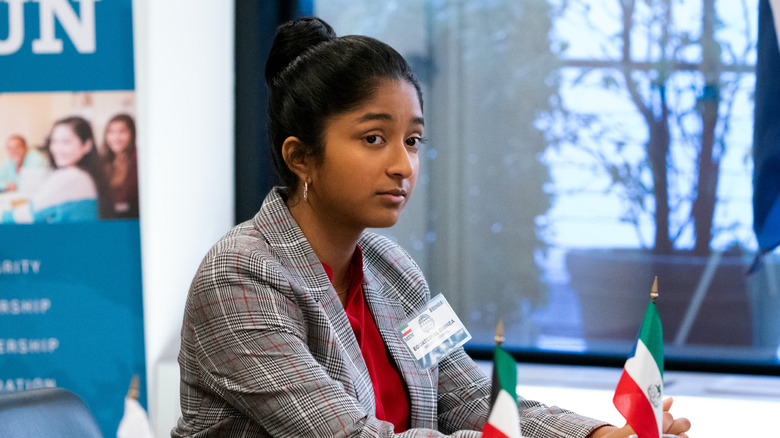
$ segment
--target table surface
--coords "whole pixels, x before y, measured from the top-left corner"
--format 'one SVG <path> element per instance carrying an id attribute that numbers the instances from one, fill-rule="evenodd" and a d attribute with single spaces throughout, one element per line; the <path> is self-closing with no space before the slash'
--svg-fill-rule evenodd
<path id="1" fill-rule="evenodd" d="M 680 372 L 666 371 L 665 376 L 665 395 L 674 397 L 673 414 L 688 417 L 692 422 L 692 428 L 689 433 L 690 438 L 714 438 L 736 436 L 777 436 L 774 415 L 780 414 L 780 377 Z M 613 406 L 612 397 L 622 369 L 611 368 L 534 364 L 518 364 L 518 394 L 526 398 L 570 409 L 580 414 L 610 422 L 616 425 L 623 425 L 625 421 Z M 158 364 L 157 375 L 158 389 L 151 392 L 157 412 L 150 413 L 158 436 L 166 436 L 179 417 L 178 394 L 178 364 L 173 361 Z M 487 375 L 491 375 L 491 362 L 479 361 L 479 365 Z"/>
<path id="2" fill-rule="evenodd" d="M 665 386 L 664 395 L 674 397 L 673 414 L 689 418 L 692 423 L 690 437 L 767 436 L 767 431 L 775 430 L 773 414 L 780 413 L 780 377 L 698 373 L 669 371 L 664 374 Z M 526 398 L 570 409 L 580 414 L 607 421 L 617 425 L 624 425 L 625 421 L 612 404 L 614 389 L 622 372 L 620 368 L 608 368 L 530 364 L 519 364 L 518 369 L 518 394 Z M 480 366 L 490 376 L 492 364 L 480 361 Z"/>

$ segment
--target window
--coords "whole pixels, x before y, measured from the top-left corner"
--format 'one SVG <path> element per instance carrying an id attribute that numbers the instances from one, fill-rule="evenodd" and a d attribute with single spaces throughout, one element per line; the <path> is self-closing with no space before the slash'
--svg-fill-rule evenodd
<path id="1" fill-rule="evenodd" d="M 659 0 L 389 1 L 328 0 L 314 3 L 314 12 L 332 24 L 338 34 L 363 34 L 375 37 L 398 49 L 410 62 L 424 85 L 427 138 L 419 183 L 400 224 L 382 232 L 398 240 L 421 265 L 434 293 L 443 291 L 474 336 L 468 347 L 491 347 L 497 320 L 504 319 L 507 346 L 526 353 L 567 353 L 578 357 L 625 358 L 631 350 L 655 275 L 659 286 L 658 306 L 664 324 L 667 361 L 703 368 L 730 363 L 779 370 L 780 301 L 778 260 L 770 256 L 760 273 L 745 276 L 757 248 L 752 229 L 752 126 L 755 79 L 757 0 L 734 2 Z"/>

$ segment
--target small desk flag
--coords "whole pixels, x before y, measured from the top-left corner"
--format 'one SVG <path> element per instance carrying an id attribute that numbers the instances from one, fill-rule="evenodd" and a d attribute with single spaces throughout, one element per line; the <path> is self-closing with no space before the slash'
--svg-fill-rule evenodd
<path id="1" fill-rule="evenodd" d="M 491 402 L 491 409 L 488 420 L 483 427 L 482 438 L 522 438 L 520 430 L 516 388 L 517 384 L 517 365 L 512 356 L 501 347 L 499 343 L 503 340 L 502 325 L 499 321 L 496 337 L 497 344 L 494 350 L 494 359 L 492 379 Z"/>
<path id="2" fill-rule="evenodd" d="M 117 430 L 117 438 L 155 438 L 152 429 L 147 413 L 137 400 L 139 392 L 139 378 L 137 375 L 132 377 L 130 388 L 125 399 L 125 406 L 124 413 Z"/>
<path id="3" fill-rule="evenodd" d="M 125 406 L 123 418 L 121 420 L 117 432 L 117 438 L 152 438 L 154 437 L 150 423 L 146 412 L 136 399 L 127 397 L 125 400 Z"/>
<path id="4" fill-rule="evenodd" d="M 663 404 L 663 339 L 661 322 L 655 303 L 651 301 L 646 310 L 644 318 L 633 353 L 624 366 L 624 370 L 617 386 L 613 400 L 614 405 L 634 430 L 639 438 L 660 438 L 662 434 Z"/>

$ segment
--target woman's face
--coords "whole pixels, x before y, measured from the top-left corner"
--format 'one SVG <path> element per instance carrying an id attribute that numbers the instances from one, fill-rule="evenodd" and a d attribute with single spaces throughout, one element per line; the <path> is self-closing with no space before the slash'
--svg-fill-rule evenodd
<path id="1" fill-rule="evenodd" d="M 323 218 L 337 225 L 361 231 L 366 228 L 390 227 L 396 223 L 413 190 L 419 170 L 418 149 L 421 145 L 424 129 L 423 116 L 417 92 L 414 86 L 405 81 L 383 80 L 373 96 L 356 109 L 333 118 L 326 124 L 324 154 L 321 162 L 310 171 L 309 200 L 312 208 Z"/>
<path id="2" fill-rule="evenodd" d="M 69 125 L 62 124 L 54 127 L 51 134 L 50 151 L 57 168 L 62 168 L 74 166 L 78 163 L 81 158 L 89 152 L 93 146 L 92 140 L 87 140 L 86 142 L 82 142 Z"/>
<path id="3" fill-rule="evenodd" d="M 123 121 L 118 120 L 110 123 L 107 128 L 106 139 L 108 146 L 114 154 L 119 154 L 125 151 L 129 147 L 131 135 L 129 128 Z"/>

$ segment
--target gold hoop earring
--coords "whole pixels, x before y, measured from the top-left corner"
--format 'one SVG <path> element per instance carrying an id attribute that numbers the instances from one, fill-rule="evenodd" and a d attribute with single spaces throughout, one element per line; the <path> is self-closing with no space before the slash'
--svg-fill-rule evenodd
<path id="1" fill-rule="evenodd" d="M 304 202 L 307 202 L 308 200 L 308 186 L 307 182 L 304 182 L 304 186 L 303 197 Z"/>

